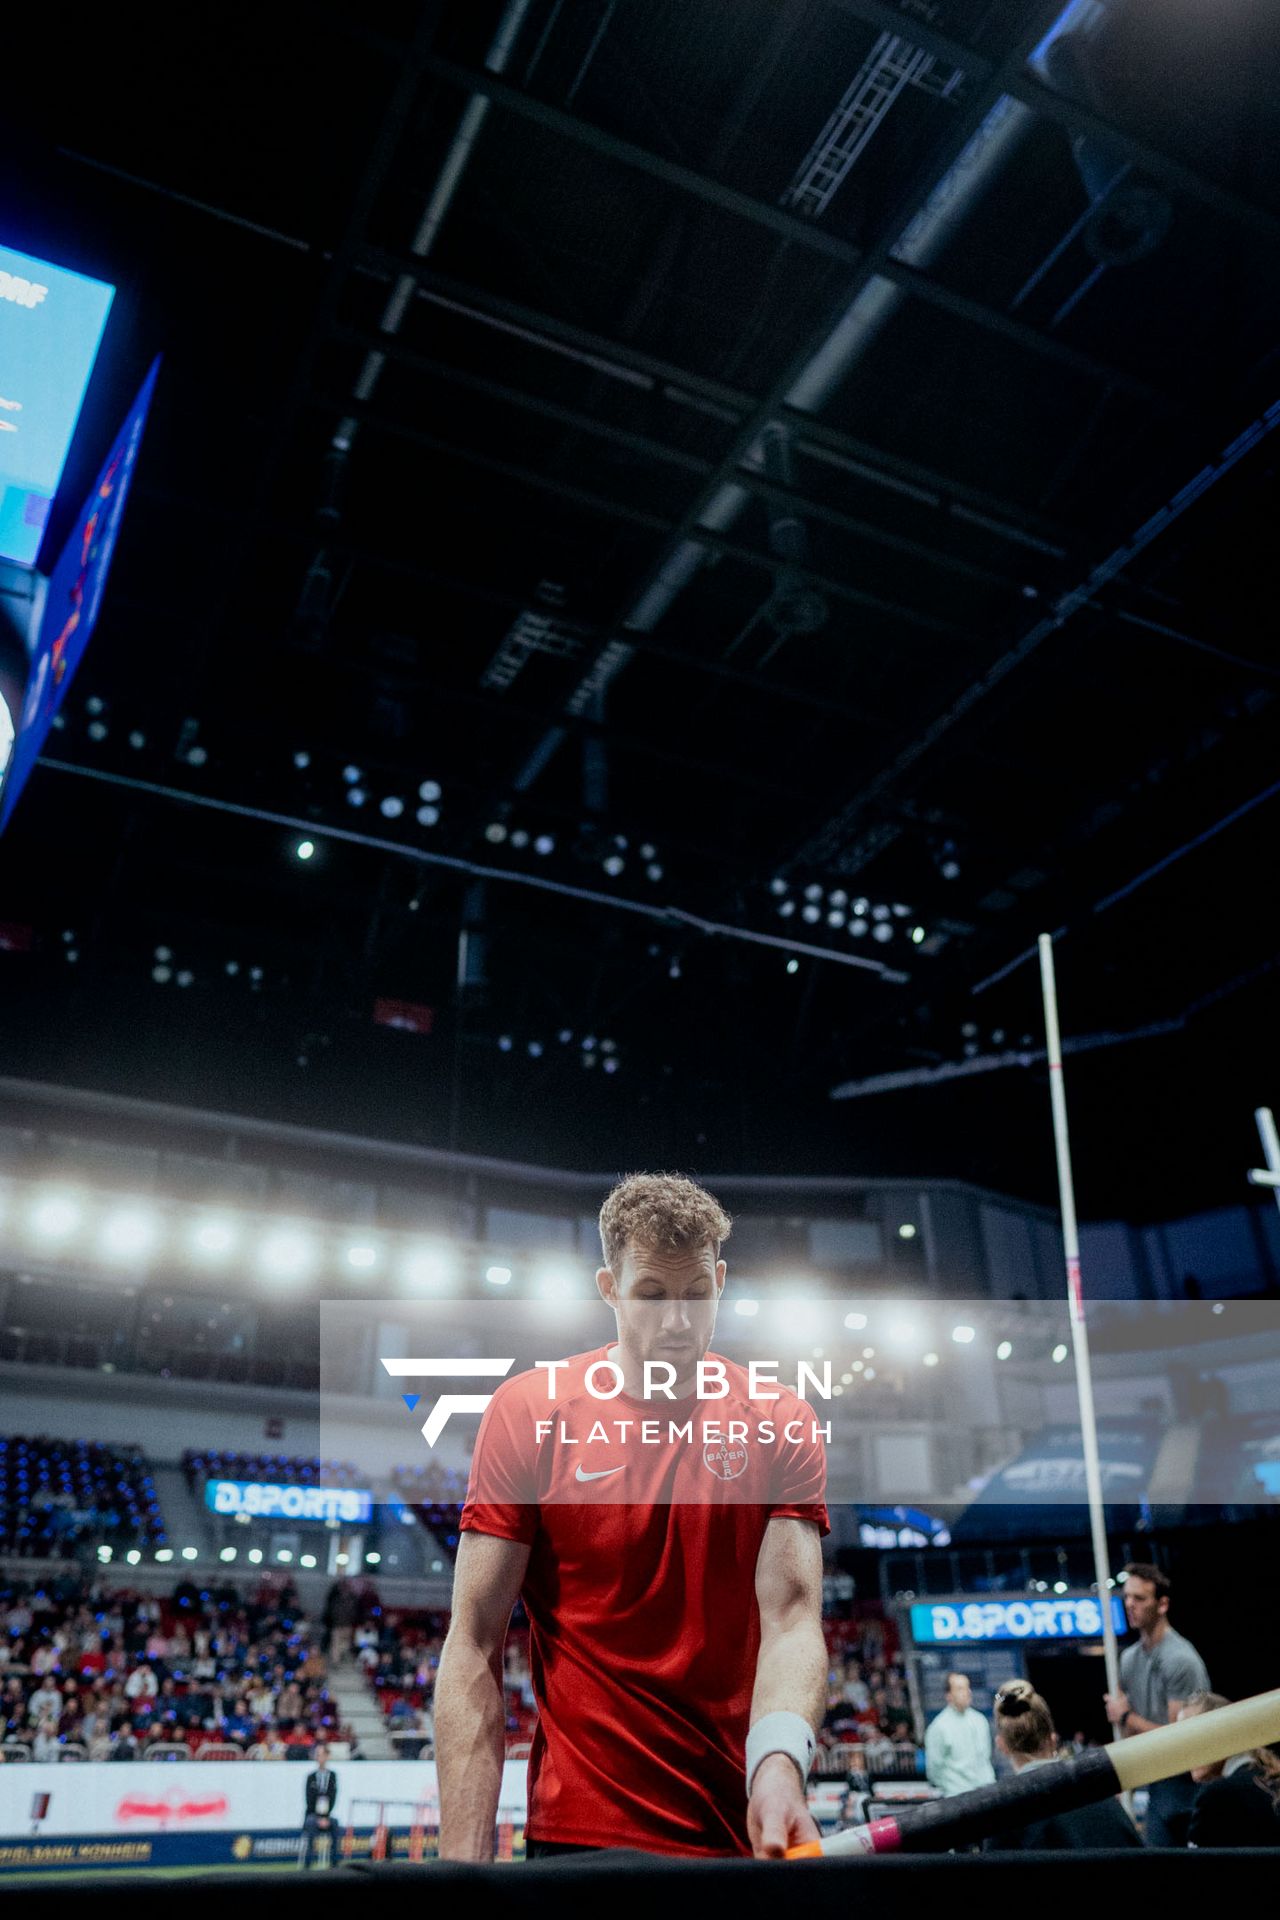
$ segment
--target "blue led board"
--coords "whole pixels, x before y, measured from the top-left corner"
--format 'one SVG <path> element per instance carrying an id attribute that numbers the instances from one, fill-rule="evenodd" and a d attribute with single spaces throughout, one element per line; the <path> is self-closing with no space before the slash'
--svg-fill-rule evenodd
<path id="1" fill-rule="evenodd" d="M 237 1481 L 219 1479 L 206 1481 L 205 1503 L 208 1510 L 221 1515 L 323 1522 L 367 1523 L 372 1519 L 373 1504 L 371 1490 Z"/>
<path id="2" fill-rule="evenodd" d="M 29 667 L 16 738 L 6 770 L 2 736 L 0 732 L 0 833 L 8 822 L 25 781 L 38 756 L 94 629 L 159 368 L 159 359 L 152 366 L 67 539 L 50 578 Z"/>
<path id="3" fill-rule="evenodd" d="M 1102 1637 L 1103 1615 L 1096 1595 L 923 1603 L 912 1604 L 910 1611 L 912 1639 L 917 1646 L 1002 1641 L 1060 1641 Z M 1111 1594 L 1112 1622 L 1118 1635 L 1128 1631 L 1121 1598 Z"/>
<path id="4" fill-rule="evenodd" d="M 115 291 L 113 287 L 0 245 L 0 558 L 33 566 L 52 501 L 56 494 Z"/>

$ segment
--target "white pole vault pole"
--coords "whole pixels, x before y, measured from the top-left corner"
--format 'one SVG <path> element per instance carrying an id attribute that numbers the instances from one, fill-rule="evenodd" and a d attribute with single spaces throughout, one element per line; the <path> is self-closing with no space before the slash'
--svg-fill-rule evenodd
<path id="1" fill-rule="evenodd" d="M 1038 936 L 1052 1107 L 1076 1380 L 1080 1411 L 1086 1481 L 1108 1691 L 1114 1694 L 1119 1690 L 1118 1652 L 1112 1615 L 1109 1564 L 1088 1337 L 1082 1298 L 1078 1234 L 1064 1086 L 1052 941 L 1050 934 Z M 1117 1725 L 1112 1738 L 1118 1741 L 1123 1735 Z"/>
<path id="2" fill-rule="evenodd" d="M 1250 1184 L 1271 1189 L 1280 1208 L 1280 1146 L 1274 1116 L 1270 1108 L 1263 1107 L 1256 1110 L 1254 1116 L 1260 1137 L 1267 1166 L 1266 1171 L 1259 1169 L 1250 1169 L 1247 1176 Z"/>

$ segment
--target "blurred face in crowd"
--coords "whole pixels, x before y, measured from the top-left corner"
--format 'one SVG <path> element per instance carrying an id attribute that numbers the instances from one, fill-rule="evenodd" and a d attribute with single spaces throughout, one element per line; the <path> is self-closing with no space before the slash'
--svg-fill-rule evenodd
<path id="1" fill-rule="evenodd" d="M 1154 1582 L 1131 1574 L 1125 1581 L 1123 1589 L 1123 1603 L 1129 1628 L 1149 1634 L 1168 1611 L 1168 1596 L 1158 1597 Z"/>
<path id="2" fill-rule="evenodd" d="M 621 1260 L 619 1273 L 603 1267 L 596 1273 L 600 1294 L 616 1315 L 619 1353 L 630 1383 L 633 1374 L 637 1389 L 642 1385 L 644 1362 L 661 1363 L 674 1368 L 676 1385 L 691 1383 L 712 1339 L 719 1300 L 727 1269 L 709 1244 L 701 1249 L 670 1252 L 629 1245 Z M 655 1385 L 671 1377 L 659 1371 L 653 1375 Z"/>
<path id="3" fill-rule="evenodd" d="M 948 1676 L 947 1689 L 948 1703 L 958 1711 L 966 1711 L 971 1706 L 972 1698 L 970 1682 L 967 1676 L 960 1674 L 952 1674 Z"/>

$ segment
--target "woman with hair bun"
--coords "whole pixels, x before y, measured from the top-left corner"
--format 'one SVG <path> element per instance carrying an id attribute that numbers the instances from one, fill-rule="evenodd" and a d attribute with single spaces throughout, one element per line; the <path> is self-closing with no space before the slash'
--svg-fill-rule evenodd
<path id="1" fill-rule="evenodd" d="M 1118 1799 L 1113 1798 L 1039 1820 L 985 1839 L 983 1851 L 1042 1851 L 1110 1849 L 1141 1846 L 1141 1839 Z M 996 1748 L 1007 1755 L 1017 1773 L 1059 1759 L 1057 1736 L 1052 1717 L 1044 1700 L 1025 1679 L 1006 1681 L 995 1694 Z"/>

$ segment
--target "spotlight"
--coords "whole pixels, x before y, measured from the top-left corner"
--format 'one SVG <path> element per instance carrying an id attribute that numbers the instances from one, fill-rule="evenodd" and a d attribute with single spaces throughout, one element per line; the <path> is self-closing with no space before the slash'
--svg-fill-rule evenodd
<path id="1" fill-rule="evenodd" d="M 31 1217 L 31 1226 L 36 1236 L 42 1240 L 54 1242 L 66 1239 L 77 1227 L 81 1218 L 81 1205 L 71 1195 L 50 1194 L 37 1201 Z"/>
<path id="2" fill-rule="evenodd" d="M 917 1234 L 916 1226 L 909 1222 L 903 1222 L 897 1229 L 898 1236 L 901 1240 L 908 1241 L 913 1240 Z"/>
<path id="3" fill-rule="evenodd" d="M 997 1345 L 996 1354 L 997 1359 L 1002 1360 L 1007 1360 L 1012 1356 L 1013 1350 L 1012 1342 L 1005 1340 Z"/>
<path id="4" fill-rule="evenodd" d="M 892 909 L 892 913 L 894 917 L 902 919 L 910 917 L 910 909 L 907 905 L 900 903 L 894 903 Z"/>
<path id="5" fill-rule="evenodd" d="M 962 1324 L 953 1327 L 951 1338 L 957 1344 L 965 1345 L 973 1343 L 976 1337 L 976 1330 L 971 1326 Z"/>
<path id="6" fill-rule="evenodd" d="M 438 1246 L 420 1245 L 410 1249 L 402 1261 L 399 1271 L 402 1284 L 409 1289 L 439 1287 L 451 1283 L 456 1276 L 456 1262 L 448 1251 Z"/>
<path id="7" fill-rule="evenodd" d="M 386 796 L 380 803 L 380 812 L 385 818 L 392 819 L 400 817 L 404 810 L 404 803 L 401 798 L 394 796 Z"/>
<path id="8" fill-rule="evenodd" d="M 314 857 L 316 850 L 315 843 L 308 839 L 300 841 L 295 850 L 296 856 L 299 861 L 305 862 L 310 860 Z"/>
<path id="9" fill-rule="evenodd" d="M 864 1378 L 868 1381 L 873 1380 L 876 1376 L 876 1370 L 872 1367 L 868 1366 L 864 1372 Z"/>
<path id="10" fill-rule="evenodd" d="M 228 1257 L 236 1247 L 240 1237 L 238 1225 L 229 1218 L 212 1217 L 199 1222 L 191 1233 L 190 1244 L 192 1252 L 201 1259 L 212 1262 Z"/>
<path id="11" fill-rule="evenodd" d="M 431 805 L 423 805 L 418 808 L 416 814 L 417 823 L 425 827 L 431 827 L 439 823 L 440 813 L 438 807 Z"/>
<path id="12" fill-rule="evenodd" d="M 953 881 L 959 878 L 961 871 L 959 863 L 954 857 L 947 857 L 941 863 L 939 869 L 940 875 L 944 880 Z"/>
<path id="13" fill-rule="evenodd" d="M 137 1549 L 132 1549 L 127 1552 L 125 1557 L 126 1561 L 129 1565 L 136 1565 L 140 1563 L 141 1555 Z"/>
<path id="14" fill-rule="evenodd" d="M 780 876 L 775 876 L 770 883 L 770 891 L 777 897 L 781 898 L 789 892 L 788 882 Z"/>
<path id="15" fill-rule="evenodd" d="M 571 1029 L 561 1029 L 558 1034 L 557 1038 L 561 1045 L 567 1045 L 571 1043 L 573 1039 L 573 1033 Z"/>
<path id="16" fill-rule="evenodd" d="M 349 788 L 347 796 L 348 804 L 355 808 L 361 807 L 366 803 L 367 795 L 363 789 L 357 786 L 353 786 Z"/>
<path id="17" fill-rule="evenodd" d="M 206 764 L 208 757 L 207 749 L 200 745 L 196 745 L 191 747 L 187 754 L 187 763 L 195 767 L 201 767 Z"/>
<path id="18" fill-rule="evenodd" d="M 935 1351 L 926 1352 L 922 1357 L 922 1362 L 924 1366 L 931 1368 L 936 1367 L 939 1363 L 939 1354 Z"/>
<path id="19" fill-rule="evenodd" d="M 670 979 L 677 980 L 681 978 L 681 967 L 680 962 L 677 958 L 673 958 L 670 963 L 668 971 Z"/>
<path id="20" fill-rule="evenodd" d="M 646 870 L 649 881 L 656 884 L 662 880 L 664 876 L 664 869 L 658 863 L 651 863 Z"/>
<path id="21" fill-rule="evenodd" d="M 827 924 L 834 929 L 845 927 L 846 919 L 845 913 L 838 908 L 834 908 L 827 913 Z"/>
<path id="22" fill-rule="evenodd" d="M 381 1563 L 381 1554 L 376 1551 L 372 1551 L 365 1554 L 365 1560 L 367 1564 L 377 1565 Z M 303 1565 L 310 1559 L 311 1566 L 315 1564 L 314 1559 L 309 1556 L 303 1556 Z"/>
<path id="23" fill-rule="evenodd" d="M 100 742 L 106 738 L 108 733 L 108 726 L 100 720 L 94 720 L 89 725 L 87 731 L 90 738 L 96 742 Z"/>
<path id="24" fill-rule="evenodd" d="M 788 898 L 782 901 L 778 908 L 779 916 L 785 918 L 789 918 L 794 915 L 796 909 L 794 900 Z"/>
<path id="25" fill-rule="evenodd" d="M 309 1554 L 301 1554 L 299 1565 L 304 1568 L 313 1569 L 317 1566 L 316 1556 Z M 366 1554 L 366 1560 L 372 1563 L 380 1561 L 380 1556 L 376 1553 Z"/>
<path id="26" fill-rule="evenodd" d="M 372 1269 L 377 1263 L 377 1248 L 365 1242 L 349 1246 L 346 1257 L 348 1265 L 354 1269 L 366 1271 Z"/>
<path id="27" fill-rule="evenodd" d="M 823 888 L 814 882 L 804 888 L 804 897 L 807 902 L 820 902 L 823 897 Z"/>
<path id="28" fill-rule="evenodd" d="M 555 845 L 554 836 L 547 834 L 537 836 L 533 844 L 535 853 L 542 857 L 548 856 L 554 851 Z"/>
<path id="29" fill-rule="evenodd" d="M 523 849 L 528 845 L 530 836 L 525 829 L 517 829 L 510 834 L 512 848 Z"/>
<path id="30" fill-rule="evenodd" d="M 1068 1349 L 1065 1344 L 1060 1343 L 1054 1347 L 1051 1357 L 1053 1363 L 1058 1364 L 1062 1363 L 1067 1357 Z"/>
<path id="31" fill-rule="evenodd" d="M 619 1062 L 615 1056 L 606 1056 L 603 1062 L 603 1069 L 606 1074 L 615 1074 L 618 1070 L 619 1066 Z"/>
<path id="32" fill-rule="evenodd" d="M 152 979 L 158 984 L 166 984 L 172 979 L 172 969 L 164 965 L 157 965 L 152 970 Z"/>
<path id="33" fill-rule="evenodd" d="M 166 963 L 171 961 L 173 956 L 171 950 L 165 946 L 155 948 L 154 957 L 157 962 Z M 65 934 L 64 939 L 69 938 Z"/>
<path id="34" fill-rule="evenodd" d="M 225 973 L 230 977 L 235 977 L 239 972 L 239 963 L 234 960 L 229 960 L 225 966 Z"/>
<path id="35" fill-rule="evenodd" d="M 821 909 L 817 904 L 807 903 L 802 910 L 802 917 L 807 924 L 815 924 L 821 919 Z"/>
<path id="36" fill-rule="evenodd" d="M 603 863 L 603 868 L 608 877 L 615 878 L 621 875 L 625 868 L 625 861 L 620 855 L 615 853 L 606 858 Z"/>
<path id="37" fill-rule="evenodd" d="M 923 926 L 917 925 L 911 928 L 910 933 L 910 938 L 913 944 L 919 945 L 922 944 L 926 937 L 926 932 Z"/>
<path id="38" fill-rule="evenodd" d="M 537 1040 L 531 1040 L 527 1046 L 527 1051 L 529 1056 L 536 1059 L 542 1057 L 544 1049 L 542 1043 Z"/>
<path id="39" fill-rule="evenodd" d="M 882 904 L 877 904 L 870 909 L 872 921 L 883 922 L 890 919 L 890 908 Z"/>
<path id="40" fill-rule="evenodd" d="M 507 839 L 507 829 L 504 823 L 495 821 L 488 824 L 485 829 L 484 836 L 487 842 L 494 845 L 499 845 Z"/>
<path id="41" fill-rule="evenodd" d="M 851 1371 L 855 1374 L 860 1374 L 865 1372 L 865 1362 L 859 1359 L 852 1362 Z"/>
<path id="42" fill-rule="evenodd" d="M 851 936 L 857 938 L 864 937 L 868 931 L 868 921 L 863 917 L 859 916 L 849 922 L 848 930 Z"/>
<path id="43" fill-rule="evenodd" d="M 187 1561 L 195 1561 L 198 1557 L 198 1550 L 194 1547 L 189 1546 L 182 1549 L 182 1558 Z"/>
<path id="44" fill-rule="evenodd" d="M 275 1228 L 268 1233 L 259 1250 L 260 1265 L 267 1274 L 276 1279 L 291 1280 L 304 1277 L 315 1264 L 315 1246 L 308 1236 L 289 1228 Z"/>
<path id="45" fill-rule="evenodd" d="M 611 1054 L 616 1052 L 616 1042 L 608 1038 L 603 1038 L 600 1043 L 600 1049 L 603 1054 Z"/>
<path id="46" fill-rule="evenodd" d="M 120 1208 L 110 1214 L 103 1227 L 101 1243 L 103 1252 L 110 1258 L 117 1259 L 141 1258 L 150 1251 L 158 1235 L 158 1223 L 153 1215 L 139 1208 Z"/>
<path id="47" fill-rule="evenodd" d="M 574 1276 L 564 1269 L 554 1265 L 545 1265 L 538 1268 L 533 1277 L 534 1290 L 539 1297 L 546 1300 L 561 1300 L 571 1298 L 576 1291 Z"/>
<path id="48" fill-rule="evenodd" d="M 584 1037 L 581 1044 L 584 1052 L 595 1051 L 597 1044 L 596 1036 L 592 1035 Z"/>
<path id="49" fill-rule="evenodd" d="M 838 888 L 831 891 L 828 896 L 829 904 L 834 907 L 845 907 L 848 902 L 848 896 L 845 890 Z"/>
<path id="50" fill-rule="evenodd" d="M 883 943 L 892 939 L 893 935 L 892 925 L 886 920 L 875 924 L 872 929 L 872 936 L 876 941 Z"/>
<path id="51" fill-rule="evenodd" d="M 299 751 L 293 755 L 293 766 L 300 771 L 306 771 L 311 764 L 309 752 Z"/>
<path id="52" fill-rule="evenodd" d="M 86 711 L 93 715 L 101 714 L 104 710 L 104 702 L 100 696 L 92 695 L 86 701 Z"/>
<path id="53" fill-rule="evenodd" d="M 256 1565 L 260 1564 L 263 1558 L 263 1553 L 261 1549 L 255 1547 L 248 1550 L 247 1557 L 250 1563 Z"/>
<path id="54" fill-rule="evenodd" d="M 162 1548 L 155 1550 L 154 1559 L 160 1563 L 168 1563 L 173 1559 L 174 1555 L 173 1550 L 169 1548 Z"/>
<path id="55" fill-rule="evenodd" d="M 503 1286 L 508 1285 L 512 1277 L 512 1270 L 502 1265 L 492 1265 L 485 1270 L 485 1281 L 492 1285 Z"/>
<path id="56" fill-rule="evenodd" d="M 851 1331 L 861 1331 L 867 1326 L 867 1316 L 859 1312 L 850 1312 L 844 1319 L 844 1327 Z"/>
<path id="57" fill-rule="evenodd" d="M 425 802 L 431 803 L 438 802 L 442 796 L 442 788 L 437 781 L 429 779 L 422 782 L 418 790 L 420 798 Z"/>
<path id="58" fill-rule="evenodd" d="M 132 730 L 128 737 L 128 743 L 133 750 L 140 750 L 146 745 L 145 735 L 139 730 Z"/>
<path id="59" fill-rule="evenodd" d="M 755 1317 L 760 1309 L 757 1301 L 750 1299 L 739 1299 L 734 1304 L 734 1309 L 736 1313 L 744 1317 Z"/>
<path id="60" fill-rule="evenodd" d="M 505 1053 L 510 1053 L 513 1048 L 513 1041 L 510 1035 L 504 1034 L 498 1037 L 497 1044 L 499 1050 Z"/>
<path id="61" fill-rule="evenodd" d="M 799 964 L 798 958 L 793 957 L 789 958 L 786 964 L 786 970 L 789 975 L 793 975 L 798 972 Z"/>
<path id="62" fill-rule="evenodd" d="M 353 765 L 347 765 L 343 771 L 343 780 L 350 786 L 355 786 L 359 784 L 363 777 L 361 770 Z"/>
<path id="63" fill-rule="evenodd" d="M 188 988 L 194 983 L 194 975 L 189 969 L 182 969 L 176 975 L 176 984 L 181 988 Z"/>
<path id="64" fill-rule="evenodd" d="M 900 1321 L 890 1325 L 887 1336 L 889 1343 L 900 1349 L 909 1349 L 915 1346 L 918 1340 L 918 1330 L 914 1323 L 907 1321 Z"/>
<path id="65" fill-rule="evenodd" d="M 862 1357 L 865 1362 L 875 1357 L 875 1351 L 874 1347 L 868 1346 L 862 1350 Z"/>

